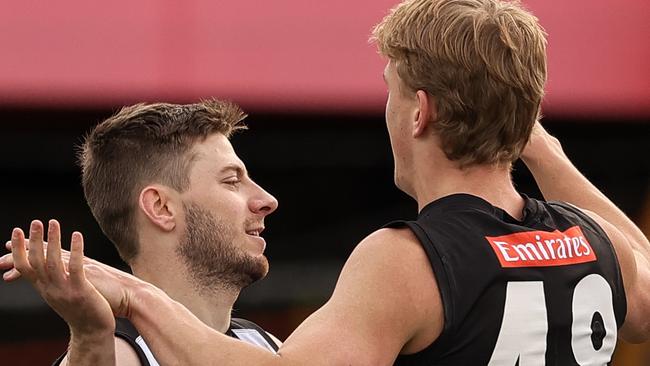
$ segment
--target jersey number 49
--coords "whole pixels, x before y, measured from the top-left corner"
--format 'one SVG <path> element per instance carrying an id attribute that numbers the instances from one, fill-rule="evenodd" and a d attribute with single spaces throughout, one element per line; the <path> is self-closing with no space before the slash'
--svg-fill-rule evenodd
<path id="1" fill-rule="evenodd" d="M 527 282 L 508 282 L 503 319 L 498 338 L 488 366 L 514 366 L 519 359 L 519 366 L 544 366 L 546 361 L 548 322 L 543 281 L 531 281 Z M 612 291 L 607 281 L 599 274 L 591 274 L 579 281 L 574 290 L 572 304 L 571 346 L 575 359 L 580 366 L 606 366 L 611 359 L 616 344 L 617 326 L 612 303 Z M 592 321 L 596 315 L 601 317 L 600 321 L 604 327 L 604 338 L 598 339 L 595 345 L 593 339 Z"/>

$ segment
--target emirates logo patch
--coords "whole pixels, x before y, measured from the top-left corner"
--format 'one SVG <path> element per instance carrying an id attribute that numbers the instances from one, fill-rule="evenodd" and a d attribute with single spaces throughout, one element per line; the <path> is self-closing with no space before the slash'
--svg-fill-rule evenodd
<path id="1" fill-rule="evenodd" d="M 497 237 L 486 237 L 497 257 L 502 267 L 506 268 L 521 267 L 537 267 L 570 265 L 598 260 L 595 253 L 579 226 L 574 226 L 563 232 L 556 230 L 552 232 L 538 231 L 521 232 Z"/>

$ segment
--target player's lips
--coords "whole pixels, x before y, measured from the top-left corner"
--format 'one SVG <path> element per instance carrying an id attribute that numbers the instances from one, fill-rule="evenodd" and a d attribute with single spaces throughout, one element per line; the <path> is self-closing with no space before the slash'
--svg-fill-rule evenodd
<path id="1" fill-rule="evenodd" d="M 255 236 L 259 237 L 262 232 L 264 229 L 264 227 L 255 227 L 257 228 L 253 228 L 246 230 L 246 232 L 248 235 Z"/>
<path id="2" fill-rule="evenodd" d="M 262 253 L 263 253 L 266 247 L 266 242 L 264 238 L 260 236 L 264 229 L 263 225 L 258 227 L 253 227 L 246 230 L 245 229 L 246 234 L 254 238 L 253 239 L 253 240 L 258 241 L 261 245 L 261 249 Z"/>

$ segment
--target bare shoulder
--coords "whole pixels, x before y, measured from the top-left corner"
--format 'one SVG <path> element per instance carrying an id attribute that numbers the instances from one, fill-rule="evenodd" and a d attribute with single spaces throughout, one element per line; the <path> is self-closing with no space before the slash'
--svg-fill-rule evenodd
<path id="1" fill-rule="evenodd" d="M 115 346 L 116 366 L 142 366 L 137 354 L 130 344 L 121 338 L 115 336 Z M 68 354 L 61 360 L 60 366 L 68 366 Z"/>
<path id="2" fill-rule="evenodd" d="M 439 295 L 432 269 L 423 250 L 414 235 L 407 229 L 382 229 L 371 234 L 359 243 L 344 265 L 332 295 L 328 302 L 304 321 L 285 342 L 281 350 L 282 355 L 300 357 L 304 364 L 349 364 L 352 359 L 355 365 L 391 365 L 400 353 L 414 353 L 426 347 L 437 338 L 442 328 L 442 314 Z M 325 353 L 329 356 L 320 363 L 313 362 L 313 354 Z"/>
<path id="3" fill-rule="evenodd" d="M 403 260 L 414 259 L 427 260 L 426 254 L 417 238 L 409 228 L 383 228 L 372 233 L 362 240 L 355 249 L 352 255 L 368 255 L 379 256 L 400 254 L 396 260 L 405 261 Z"/>
<path id="4" fill-rule="evenodd" d="M 370 234 L 359 243 L 347 261 L 343 271 L 368 276 L 372 280 L 389 281 L 381 283 L 394 283 L 404 284 L 405 281 L 414 286 L 419 285 L 429 288 L 436 287 L 435 279 L 427 256 L 419 241 L 409 228 L 384 228 Z"/>
<path id="5" fill-rule="evenodd" d="M 627 304 L 627 312 L 625 321 L 621 331 L 621 335 L 627 342 L 637 343 L 645 341 L 650 337 L 650 292 L 646 290 L 650 287 L 650 265 L 645 257 L 636 252 L 626 236 L 616 227 L 595 213 L 587 210 L 582 210 L 598 223 L 611 241 L 617 256 L 623 279 Z"/>
<path id="6" fill-rule="evenodd" d="M 414 322 L 411 327 L 413 333 L 409 342 L 405 344 L 402 353 L 414 353 L 421 350 L 433 342 L 441 333 L 444 321 L 444 315 L 440 294 L 435 276 L 431 265 L 422 245 L 412 231 L 407 228 L 385 228 L 374 232 L 361 241 L 350 257 L 346 266 L 358 266 L 371 279 L 372 283 L 381 284 L 385 291 L 392 291 L 395 296 L 391 301 L 398 304 L 403 313 L 403 319 L 409 318 Z"/>
<path id="7" fill-rule="evenodd" d="M 435 278 L 427 255 L 419 240 L 409 228 L 383 228 L 372 233 L 362 240 L 355 249 L 350 257 L 348 262 L 360 261 L 369 266 L 380 266 L 387 277 L 407 279 L 417 282 L 425 282 L 427 286 L 435 285 Z M 387 272 L 390 268 L 394 272 Z"/>

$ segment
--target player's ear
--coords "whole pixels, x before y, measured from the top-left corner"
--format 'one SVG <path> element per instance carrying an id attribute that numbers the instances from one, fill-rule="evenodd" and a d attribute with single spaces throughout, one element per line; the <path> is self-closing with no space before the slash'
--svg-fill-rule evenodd
<path id="1" fill-rule="evenodd" d="M 157 185 L 151 185 L 144 188 L 139 195 L 138 203 L 139 207 L 149 221 L 156 226 L 165 231 L 172 231 L 176 225 L 177 206 L 174 197 L 174 193 L 170 188 Z"/>
<path id="2" fill-rule="evenodd" d="M 423 135 L 429 124 L 434 123 L 437 119 L 437 107 L 434 99 L 424 90 L 418 90 L 415 95 L 417 102 L 417 107 L 414 113 L 413 120 L 412 136 L 416 138 Z"/>

